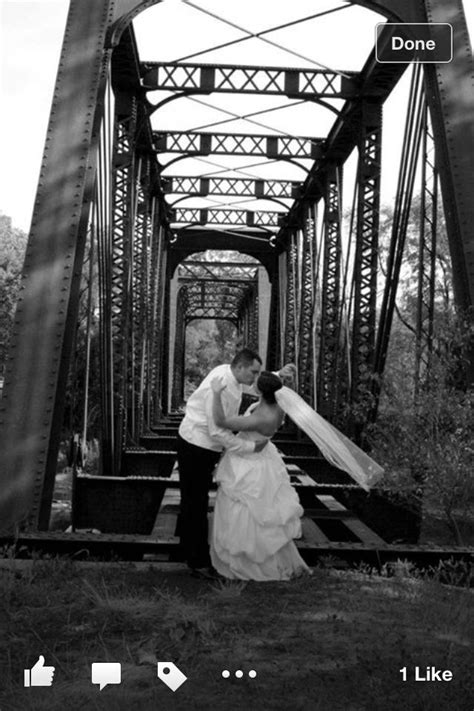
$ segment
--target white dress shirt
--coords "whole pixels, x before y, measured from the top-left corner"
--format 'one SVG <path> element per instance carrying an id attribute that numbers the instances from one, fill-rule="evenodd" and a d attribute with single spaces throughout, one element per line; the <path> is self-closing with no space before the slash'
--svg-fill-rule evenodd
<path id="1" fill-rule="evenodd" d="M 224 364 L 216 367 L 209 373 L 190 397 L 187 402 L 185 415 L 179 428 L 179 433 L 182 438 L 193 445 L 217 452 L 228 450 L 243 453 L 250 453 L 254 451 L 255 443 L 235 436 L 231 431 L 217 426 L 214 420 L 212 411 L 213 401 L 213 393 L 210 382 L 217 377 L 221 378 L 226 387 L 221 393 L 221 400 L 226 417 L 238 415 L 241 398 L 244 392 L 255 394 L 255 390 L 251 387 L 238 383 L 233 374 L 229 364 Z"/>

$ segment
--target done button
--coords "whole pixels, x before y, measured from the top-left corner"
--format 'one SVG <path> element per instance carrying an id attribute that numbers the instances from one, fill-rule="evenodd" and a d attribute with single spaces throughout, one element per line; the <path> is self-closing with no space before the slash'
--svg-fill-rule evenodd
<path id="1" fill-rule="evenodd" d="M 428 63 L 446 63 L 452 61 L 453 51 L 453 33 L 452 26 L 448 23 L 378 23 L 376 27 L 376 41 L 375 46 L 376 60 L 380 63 L 409 63 L 413 62 Z"/>

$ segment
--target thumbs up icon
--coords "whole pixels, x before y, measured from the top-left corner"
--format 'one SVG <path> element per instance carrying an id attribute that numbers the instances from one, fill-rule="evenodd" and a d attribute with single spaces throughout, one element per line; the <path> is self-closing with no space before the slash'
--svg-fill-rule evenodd
<path id="1" fill-rule="evenodd" d="M 27 669 L 24 670 L 24 687 L 37 686 L 50 686 L 52 685 L 55 667 L 51 666 L 44 666 L 44 656 L 40 655 L 37 661 L 31 670 Z"/>

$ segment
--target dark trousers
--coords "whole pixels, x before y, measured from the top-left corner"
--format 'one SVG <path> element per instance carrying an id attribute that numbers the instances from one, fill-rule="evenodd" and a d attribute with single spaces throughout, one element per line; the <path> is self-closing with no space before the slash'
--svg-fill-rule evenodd
<path id="1" fill-rule="evenodd" d="M 193 445 L 189 443 L 178 435 L 177 444 L 177 454 L 179 473 L 181 501 L 176 533 L 179 537 L 183 556 L 190 567 L 195 568 L 210 566 L 210 560 L 208 538 L 208 514 L 209 492 L 212 482 L 213 471 L 220 458 L 220 453 Z"/>

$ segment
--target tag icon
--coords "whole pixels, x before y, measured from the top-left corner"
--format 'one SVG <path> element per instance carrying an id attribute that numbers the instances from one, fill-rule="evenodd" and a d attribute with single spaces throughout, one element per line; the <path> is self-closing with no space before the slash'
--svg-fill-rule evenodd
<path id="1" fill-rule="evenodd" d="M 188 679 L 173 662 L 157 662 L 157 677 L 170 688 L 174 692 Z"/>
<path id="2" fill-rule="evenodd" d="M 30 669 L 24 669 L 24 687 L 39 686 L 51 686 L 53 682 L 53 678 L 55 670 L 55 666 L 44 666 L 45 659 L 43 655 L 40 655 L 34 666 Z"/>

